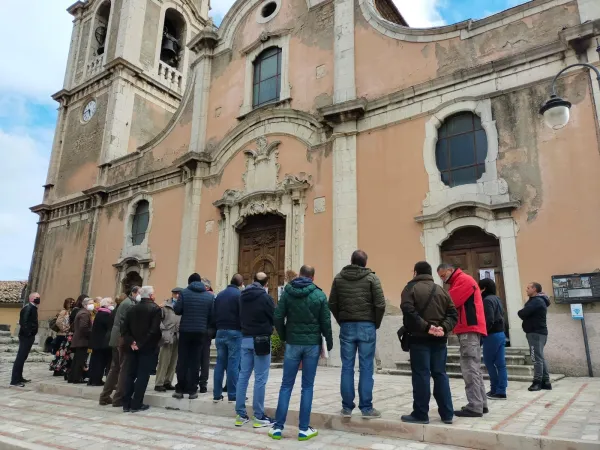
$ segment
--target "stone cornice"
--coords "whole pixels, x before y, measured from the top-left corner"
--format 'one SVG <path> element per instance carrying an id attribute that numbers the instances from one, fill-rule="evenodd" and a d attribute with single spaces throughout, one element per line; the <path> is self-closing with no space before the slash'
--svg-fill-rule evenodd
<path id="1" fill-rule="evenodd" d="M 427 223 L 440 220 L 445 216 L 454 211 L 464 209 L 476 210 L 477 209 L 486 211 L 495 214 L 503 212 L 509 212 L 516 209 L 520 206 L 520 202 L 516 201 L 512 201 L 504 203 L 491 205 L 475 202 L 458 202 L 440 210 L 434 214 L 417 216 L 413 219 L 418 223 Z"/>
<path id="2" fill-rule="evenodd" d="M 196 53 L 199 53 L 203 50 L 208 49 L 212 50 L 217 46 L 219 39 L 218 33 L 215 29 L 211 28 L 212 29 L 205 29 L 200 32 L 189 42 L 187 46 Z"/>
<path id="3" fill-rule="evenodd" d="M 113 75 L 108 71 L 104 71 L 99 74 L 91 78 L 85 82 L 70 90 L 62 89 L 56 93 L 51 96 L 52 99 L 58 102 L 63 106 L 66 106 L 73 97 L 79 94 L 89 88 L 98 89 L 105 85 L 101 85 L 103 81 L 109 82 L 111 80 L 107 80 Z M 94 86 L 97 84 L 99 86 Z"/>
<path id="4" fill-rule="evenodd" d="M 595 36 L 600 35 L 600 19 L 591 21 L 560 31 L 559 36 L 561 41 L 573 47 L 577 52 L 582 42 L 586 47 L 588 40 Z"/>
<path id="5" fill-rule="evenodd" d="M 86 5 L 84 1 L 78 1 L 73 4 L 67 8 L 67 12 L 73 16 L 77 16 L 80 10 L 84 10 L 86 7 Z"/>
<path id="6" fill-rule="evenodd" d="M 359 98 L 341 103 L 338 103 L 333 105 L 320 108 L 318 110 L 325 122 L 331 126 L 337 125 L 344 122 L 355 121 L 364 115 L 367 105 L 367 100 L 363 98 Z"/>
<path id="7" fill-rule="evenodd" d="M 182 156 L 174 161 L 173 165 L 179 168 L 195 166 L 196 164 L 203 163 L 210 164 L 213 160 L 210 154 L 205 152 L 188 152 Z"/>
<path id="8" fill-rule="evenodd" d="M 272 38 L 276 38 L 284 36 L 290 34 L 292 30 L 290 29 L 280 29 L 273 31 L 263 31 L 256 40 L 240 51 L 241 55 L 246 55 L 250 53 Z"/>

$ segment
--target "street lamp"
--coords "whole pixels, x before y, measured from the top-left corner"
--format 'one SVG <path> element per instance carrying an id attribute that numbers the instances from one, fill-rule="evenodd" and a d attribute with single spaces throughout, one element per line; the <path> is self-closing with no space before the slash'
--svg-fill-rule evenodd
<path id="1" fill-rule="evenodd" d="M 547 126 L 555 130 L 560 129 L 567 125 L 570 118 L 570 113 L 571 103 L 568 101 L 558 96 L 556 92 L 556 80 L 566 71 L 575 67 L 586 67 L 592 70 L 596 73 L 598 82 L 600 87 L 600 70 L 593 65 L 586 63 L 579 63 L 570 65 L 560 71 L 554 78 L 552 82 L 550 99 L 541 107 L 540 112 L 544 117 Z M 596 50 L 600 56 L 600 43 Z"/>

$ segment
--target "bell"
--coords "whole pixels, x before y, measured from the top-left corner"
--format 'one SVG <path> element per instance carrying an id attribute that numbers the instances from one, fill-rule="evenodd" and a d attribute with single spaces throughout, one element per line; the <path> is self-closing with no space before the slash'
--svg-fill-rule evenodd
<path id="1" fill-rule="evenodd" d="M 163 56 L 162 60 L 173 60 L 177 55 L 177 44 L 175 40 L 169 37 L 165 36 L 162 41 L 161 54 Z"/>

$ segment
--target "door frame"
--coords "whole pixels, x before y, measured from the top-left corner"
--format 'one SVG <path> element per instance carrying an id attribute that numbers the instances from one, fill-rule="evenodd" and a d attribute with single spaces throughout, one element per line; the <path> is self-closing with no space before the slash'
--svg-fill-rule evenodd
<path id="1" fill-rule="evenodd" d="M 521 326 L 521 320 L 516 313 L 522 308 L 523 300 L 519 271 L 516 243 L 518 227 L 509 211 L 498 209 L 482 204 L 470 205 L 468 210 L 461 209 L 461 205 L 456 204 L 456 209 L 450 209 L 439 215 L 418 217 L 417 221 L 423 224 L 423 243 L 425 250 L 426 259 L 434 269 L 434 278 L 438 284 L 443 285 L 435 270 L 441 262 L 441 246 L 455 230 L 469 226 L 478 227 L 499 240 L 507 308 L 511 337 L 511 344 L 515 347 L 528 347 L 527 341 Z"/>

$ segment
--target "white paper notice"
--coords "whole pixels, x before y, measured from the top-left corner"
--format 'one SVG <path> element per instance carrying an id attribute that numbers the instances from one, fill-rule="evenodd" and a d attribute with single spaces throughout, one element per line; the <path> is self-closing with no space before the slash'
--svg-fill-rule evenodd
<path id="1" fill-rule="evenodd" d="M 486 278 L 495 281 L 495 273 L 494 269 L 480 269 L 480 280 Z"/>

